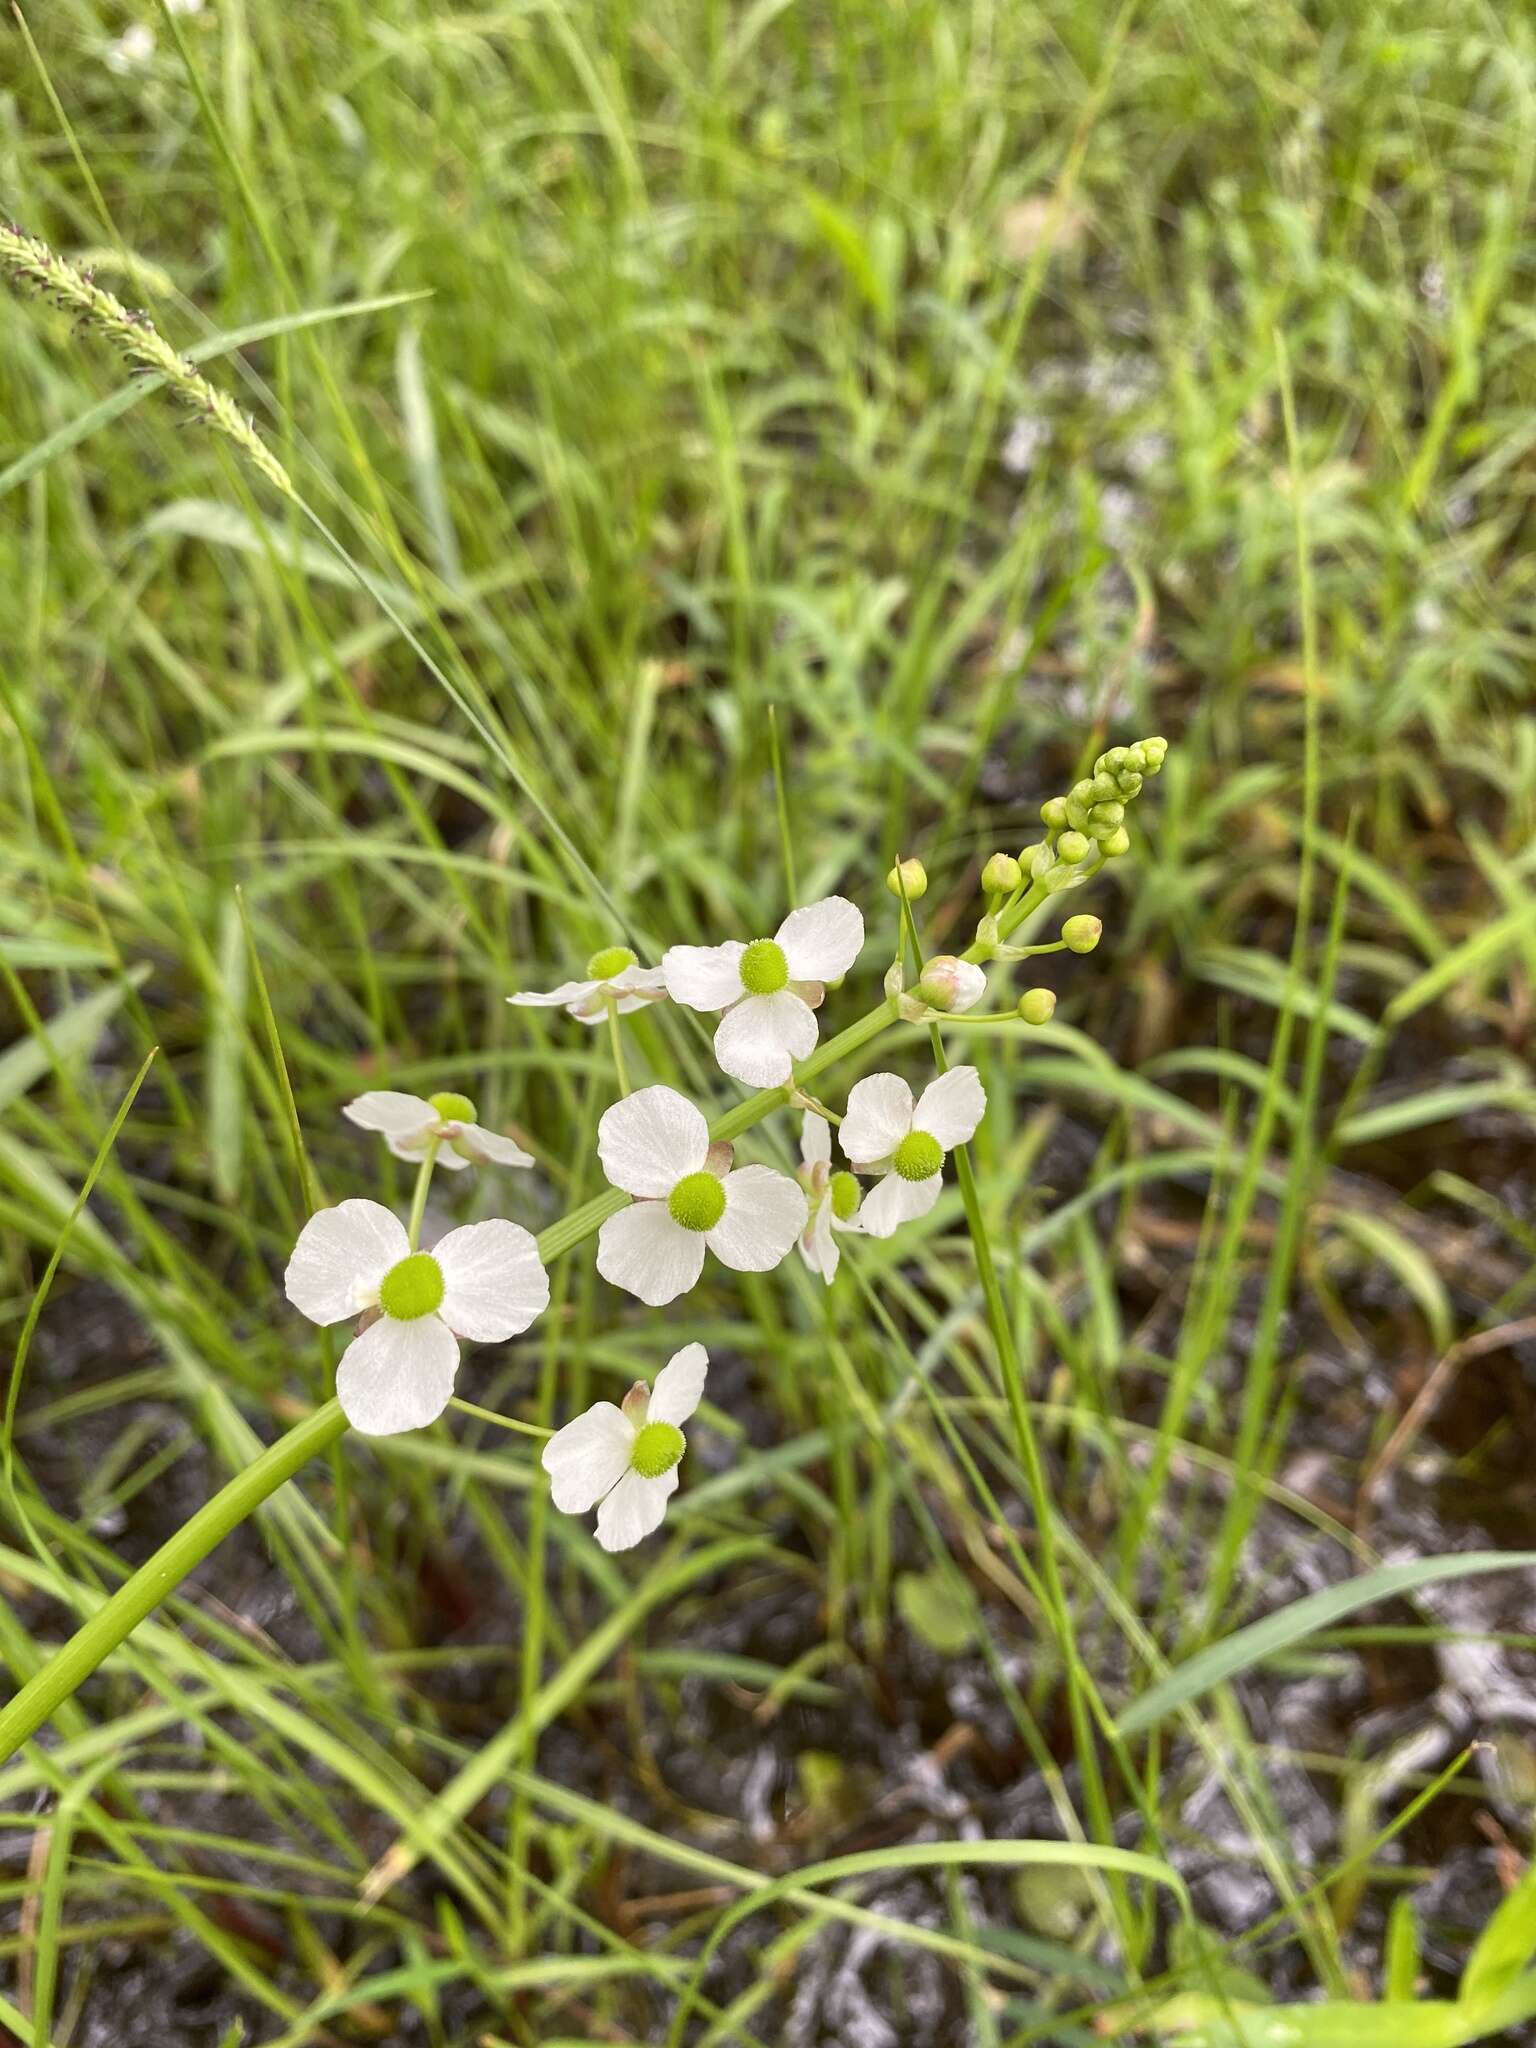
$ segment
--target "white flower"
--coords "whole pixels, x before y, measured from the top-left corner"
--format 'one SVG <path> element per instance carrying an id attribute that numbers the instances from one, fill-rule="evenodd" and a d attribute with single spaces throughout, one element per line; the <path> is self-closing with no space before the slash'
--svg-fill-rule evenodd
<path id="1" fill-rule="evenodd" d="M 551 1497 L 556 1509 L 581 1515 L 599 1503 L 596 1530 L 599 1545 L 610 1552 L 630 1548 L 661 1525 L 668 1499 L 678 1485 L 678 1466 L 687 1445 L 680 1426 L 696 1411 L 706 1378 L 707 1354 L 703 1344 L 691 1343 L 675 1354 L 649 1389 L 638 1381 L 620 1406 L 601 1401 L 557 1432 L 544 1447 L 541 1461 L 552 1482 Z"/>
<path id="2" fill-rule="evenodd" d="M 972 1137 L 986 1106 L 985 1094 L 974 1066 L 962 1065 L 931 1081 L 916 1104 L 907 1082 L 888 1072 L 865 1077 L 852 1088 L 839 1137 L 844 1153 L 859 1170 L 884 1174 L 878 1185 L 866 1196 L 859 1212 L 859 1228 L 880 1239 L 891 1236 L 900 1223 L 920 1217 L 933 1208 L 941 1190 L 945 1154 Z"/>
<path id="3" fill-rule="evenodd" d="M 439 1142 L 438 1164 L 452 1171 L 462 1170 L 475 1163 L 532 1168 L 535 1159 L 510 1139 L 475 1122 L 475 1105 L 467 1096 L 440 1092 L 426 1099 L 395 1091 L 369 1091 L 343 1107 L 342 1114 L 361 1128 L 384 1134 L 391 1154 L 406 1160 L 421 1160 L 431 1140 Z"/>
<path id="4" fill-rule="evenodd" d="M 731 1170 L 731 1147 L 711 1147 L 705 1118 L 695 1106 L 666 1086 L 649 1086 L 612 1105 L 599 1120 L 599 1159 L 609 1181 L 635 1198 L 632 1205 L 605 1219 L 598 1235 L 597 1268 L 603 1276 L 652 1306 L 662 1306 L 688 1291 L 700 1278 L 706 1246 L 727 1266 L 739 1271 L 766 1271 L 781 1263 L 806 1221 L 805 1193 L 788 1176 L 760 1164 Z"/>
<path id="5" fill-rule="evenodd" d="M 894 962 L 884 978 L 885 993 L 896 1000 L 898 1014 L 907 1022 L 926 1022 L 947 1014 L 960 1014 L 974 1007 L 986 992 L 987 978 L 981 966 L 955 956 L 939 955 L 925 964 L 918 982 L 909 992 L 905 988 L 905 971 L 900 960 Z"/>
<path id="6" fill-rule="evenodd" d="M 312 1215 L 301 1232 L 284 1278 L 288 1300 L 311 1320 L 323 1326 L 373 1313 L 339 1361 L 336 1394 L 350 1423 L 365 1434 L 386 1435 L 424 1426 L 439 1417 L 451 1398 L 459 1357 L 458 1340 L 501 1341 L 524 1332 L 549 1303 L 549 1283 L 531 1234 L 507 1220 L 491 1220 L 451 1230 L 429 1252 L 411 1252 L 405 1228 L 389 1209 L 369 1200 L 351 1199 Z"/>
<path id="7" fill-rule="evenodd" d="M 616 945 L 599 951 L 588 961 L 588 979 L 563 983 L 549 992 L 522 992 L 506 997 L 510 1004 L 532 1007 L 564 1007 L 568 1014 L 591 1026 L 603 1022 L 611 1003 L 616 1013 L 625 1014 L 662 999 L 667 992 L 662 969 L 639 967 L 634 952 Z"/>
<path id="8" fill-rule="evenodd" d="M 121 36 L 109 45 L 104 56 L 108 69 L 119 75 L 126 75 L 144 69 L 154 57 L 156 46 L 156 40 L 153 28 L 146 23 L 136 22 L 127 27 Z"/>
<path id="9" fill-rule="evenodd" d="M 837 1271 L 840 1255 L 834 1232 L 862 1229 L 857 1217 L 861 1191 L 852 1173 L 833 1171 L 829 1123 L 820 1114 L 808 1111 L 804 1116 L 801 1141 L 802 1166 L 799 1177 L 809 1196 L 809 1215 L 797 1245 L 807 1266 L 830 1284 Z"/>
<path id="10" fill-rule="evenodd" d="M 833 896 L 789 913 L 774 938 L 704 947 L 680 945 L 669 948 L 661 964 L 669 997 L 702 1012 L 724 1011 L 713 1042 L 722 1071 L 752 1086 L 782 1085 L 791 1078 L 792 1062 L 810 1054 L 819 1036 L 814 1010 L 823 999 L 826 984 L 846 974 L 864 945 L 862 913 L 848 900 Z"/>

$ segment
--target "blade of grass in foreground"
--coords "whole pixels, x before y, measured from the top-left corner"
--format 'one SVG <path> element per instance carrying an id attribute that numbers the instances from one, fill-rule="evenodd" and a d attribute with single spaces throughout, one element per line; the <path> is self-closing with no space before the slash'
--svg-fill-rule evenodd
<path id="1" fill-rule="evenodd" d="M 1122 1736 L 1136 1736 L 1157 1725 L 1185 1704 L 1353 1612 L 1382 1600 L 1408 1595 L 1426 1585 L 1503 1570 L 1536 1569 L 1536 1550 L 1504 1553 L 1478 1552 L 1436 1556 L 1390 1565 L 1309 1596 L 1232 1634 L 1184 1663 L 1139 1698 L 1117 1720 L 1116 1727 Z"/>

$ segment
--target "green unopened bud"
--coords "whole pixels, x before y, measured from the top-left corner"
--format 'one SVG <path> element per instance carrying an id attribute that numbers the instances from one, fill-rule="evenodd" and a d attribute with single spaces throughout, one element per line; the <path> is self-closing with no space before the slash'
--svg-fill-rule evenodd
<path id="1" fill-rule="evenodd" d="M 1124 822 L 1125 810 L 1123 803 L 1116 801 L 1108 801 L 1094 805 L 1089 814 L 1089 833 L 1097 839 L 1116 829 Z"/>
<path id="2" fill-rule="evenodd" d="M 886 879 L 886 886 L 893 895 L 899 898 L 904 894 L 908 901 L 916 901 L 924 895 L 928 887 L 928 879 L 923 865 L 916 857 L 903 860 L 891 869 Z"/>
<path id="3" fill-rule="evenodd" d="M 1078 800 L 1074 795 L 1066 799 L 1066 814 L 1070 830 L 1081 833 L 1087 831 L 1091 805 Z"/>
<path id="4" fill-rule="evenodd" d="M 1054 857 L 1050 847 L 1045 841 L 1038 841 L 1022 848 L 1018 857 L 1025 874 L 1033 879 L 1040 879 L 1044 872 L 1053 862 Z"/>
<path id="5" fill-rule="evenodd" d="M 982 886 L 989 894 L 1010 895 L 1020 887 L 1023 879 L 1020 864 L 1012 855 L 997 851 L 987 860 L 982 872 Z"/>
<path id="6" fill-rule="evenodd" d="M 1087 914 L 1080 914 L 1067 919 L 1061 929 L 1061 937 L 1070 951 L 1081 954 L 1090 952 L 1096 948 L 1102 934 L 1102 922 L 1098 917 Z"/>
<path id="7" fill-rule="evenodd" d="M 1086 808 L 1098 799 L 1092 778 L 1085 778 L 1075 783 L 1068 795 L 1067 802 Z"/>
<path id="8" fill-rule="evenodd" d="M 1107 773 L 1098 773 L 1093 777 L 1090 785 L 1093 792 L 1091 805 L 1113 800 L 1118 796 L 1118 784 L 1115 777 Z"/>
<path id="9" fill-rule="evenodd" d="M 1141 744 L 1146 761 L 1148 772 L 1155 773 L 1159 772 L 1165 760 L 1169 744 L 1164 737 L 1158 736 L 1144 740 Z"/>
<path id="10" fill-rule="evenodd" d="M 1144 774 L 1148 770 L 1148 758 L 1144 742 L 1138 742 L 1126 750 L 1126 756 L 1121 770 Z"/>
<path id="11" fill-rule="evenodd" d="M 1041 818 L 1050 831 L 1059 831 L 1067 825 L 1066 800 L 1058 795 L 1045 801 L 1041 806 Z"/>
<path id="12" fill-rule="evenodd" d="M 1095 764 L 1095 773 L 1103 773 L 1116 774 L 1125 764 L 1128 749 L 1124 746 L 1117 746 L 1108 750 L 1099 757 Z"/>
<path id="13" fill-rule="evenodd" d="M 1107 859 L 1120 857 L 1129 851 L 1132 840 L 1127 829 L 1123 825 L 1099 843 L 1102 856 Z"/>
<path id="14" fill-rule="evenodd" d="M 1018 1013 L 1024 1022 L 1033 1025 L 1042 1025 L 1050 1020 L 1056 1007 L 1057 998 L 1053 991 L 1044 987 L 1036 987 L 1023 992 L 1018 1001 Z"/>
<path id="15" fill-rule="evenodd" d="M 1117 777 L 1117 785 L 1121 799 L 1128 802 L 1134 799 L 1141 791 L 1143 784 L 1142 774 L 1128 770 L 1122 770 Z"/>
<path id="16" fill-rule="evenodd" d="M 1094 843 L 1081 831 L 1069 831 L 1062 834 L 1057 843 L 1056 852 L 1058 860 L 1070 866 L 1076 866 L 1088 857 Z"/>

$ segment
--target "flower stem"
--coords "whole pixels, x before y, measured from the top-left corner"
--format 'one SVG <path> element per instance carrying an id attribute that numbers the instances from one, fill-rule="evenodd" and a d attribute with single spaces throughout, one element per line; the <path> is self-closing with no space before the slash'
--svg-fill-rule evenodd
<path id="1" fill-rule="evenodd" d="M 449 1405 L 480 1420 L 514 1431 L 541 1439 L 547 1439 L 555 1433 L 552 1429 L 495 1412 L 458 1397 L 452 1397 Z"/>
<path id="2" fill-rule="evenodd" d="M 334 1398 L 276 1441 L 197 1511 L 148 1561 L 136 1570 L 0 1711 L 0 1764 L 4 1763 L 219 1543 L 314 1456 L 325 1450 L 343 1434 L 348 1423 Z"/>
<path id="3" fill-rule="evenodd" d="M 622 1028 L 615 999 L 610 995 L 606 1000 L 608 1026 L 620 1097 L 627 1097 L 631 1091 L 626 1068 L 622 1040 Z"/>
<path id="4" fill-rule="evenodd" d="M 413 1253 L 418 1250 L 425 1209 L 437 1154 L 441 1140 L 435 1137 L 429 1140 L 417 1175 L 407 1227 L 409 1249 Z"/>

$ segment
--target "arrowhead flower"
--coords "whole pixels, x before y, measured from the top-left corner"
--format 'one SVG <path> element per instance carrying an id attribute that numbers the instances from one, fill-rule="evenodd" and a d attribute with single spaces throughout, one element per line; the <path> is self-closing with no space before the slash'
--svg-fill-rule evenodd
<path id="1" fill-rule="evenodd" d="M 919 1218 L 932 1209 L 941 1191 L 943 1162 L 949 1150 L 971 1139 L 985 1109 L 986 1097 L 975 1068 L 964 1064 L 934 1079 L 916 1102 L 906 1081 L 888 1072 L 865 1077 L 852 1088 L 839 1137 L 846 1157 L 862 1172 L 884 1175 L 863 1201 L 858 1224 L 866 1234 L 887 1239 L 902 1222 Z"/>
<path id="2" fill-rule="evenodd" d="M 589 1025 L 601 1024 L 610 1008 L 622 1015 L 663 999 L 667 991 L 662 969 L 641 967 L 632 951 L 619 945 L 598 951 L 588 962 L 587 979 L 566 982 L 547 992 L 520 992 L 505 998 L 512 1005 L 531 1007 L 564 1007 L 568 1014 Z"/>
<path id="3" fill-rule="evenodd" d="M 826 984 L 846 974 L 863 947 L 863 914 L 848 900 L 833 896 L 789 913 L 774 937 L 707 947 L 676 945 L 667 950 L 661 964 L 668 996 L 696 1010 L 724 1013 L 714 1039 L 715 1054 L 724 1073 L 757 1088 L 789 1082 L 793 1061 L 806 1057 L 816 1045 L 819 1030 L 814 1012 L 823 999 Z"/>
<path id="4" fill-rule="evenodd" d="M 705 1346 L 694 1342 L 675 1354 L 650 1388 L 638 1381 L 620 1406 L 601 1401 L 557 1432 L 544 1447 L 540 1461 L 551 1479 L 552 1504 L 562 1512 L 580 1514 L 598 1506 L 596 1532 L 599 1545 L 611 1552 L 630 1548 L 659 1526 L 679 1478 L 678 1467 L 687 1445 L 680 1426 L 694 1414 L 702 1394 L 708 1365 Z"/>
<path id="5" fill-rule="evenodd" d="M 344 1106 L 342 1114 L 359 1127 L 384 1134 L 389 1151 L 401 1159 L 420 1160 L 433 1140 L 439 1144 L 438 1164 L 456 1172 L 476 1163 L 531 1168 L 535 1159 L 510 1139 L 477 1124 L 475 1106 L 468 1097 L 454 1093 L 438 1093 L 426 1099 L 395 1091 L 369 1091 Z"/>
<path id="6" fill-rule="evenodd" d="M 650 1086 L 611 1105 L 598 1123 L 598 1155 L 609 1182 L 634 1197 L 632 1205 L 605 1219 L 598 1234 L 597 1268 L 603 1276 L 653 1307 L 667 1304 L 693 1287 L 702 1269 L 706 1246 L 725 1265 L 739 1271 L 767 1271 L 781 1263 L 806 1221 L 805 1193 L 789 1177 L 761 1164 L 731 1170 L 731 1148 L 711 1146 L 705 1116 L 681 1095 L 664 1086 Z"/>
<path id="7" fill-rule="evenodd" d="M 531 1234 L 507 1220 L 490 1220 L 447 1232 L 430 1253 L 411 1250 L 405 1227 L 389 1209 L 369 1200 L 351 1199 L 312 1215 L 301 1232 L 285 1274 L 286 1297 L 310 1320 L 323 1326 L 364 1315 L 366 1324 L 348 1347 L 337 1368 L 336 1393 L 350 1424 L 367 1435 L 388 1435 L 424 1426 L 439 1417 L 450 1401 L 459 1360 L 459 1340 L 500 1341 L 522 1333 L 548 1305 L 550 1287 Z"/>
<path id="8" fill-rule="evenodd" d="M 825 1118 L 809 1110 L 804 1116 L 801 1141 L 802 1166 L 799 1178 L 808 1195 L 809 1214 L 797 1246 L 806 1265 L 830 1284 L 839 1266 L 840 1254 L 834 1233 L 863 1228 L 857 1217 L 860 1198 L 859 1184 L 850 1172 L 833 1172 L 830 1128 Z"/>

